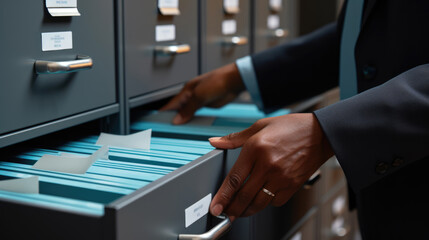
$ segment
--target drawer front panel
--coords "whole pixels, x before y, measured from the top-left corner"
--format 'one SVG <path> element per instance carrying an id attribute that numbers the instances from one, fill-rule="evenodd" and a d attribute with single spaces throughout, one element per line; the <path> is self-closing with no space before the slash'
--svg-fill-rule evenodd
<path id="1" fill-rule="evenodd" d="M 125 73 L 126 89 L 128 97 L 134 97 L 182 83 L 186 82 L 196 76 L 198 72 L 198 0 L 185 0 L 179 1 L 179 15 L 167 16 L 162 15 L 157 6 L 158 1 L 154 0 L 147 1 L 136 1 L 124 0 L 125 68 Z M 175 47 L 182 47 L 177 51 L 185 53 L 169 54 L 163 54 L 155 49 L 170 46 Z M 185 47 L 191 47 L 187 51 Z"/>
<path id="2" fill-rule="evenodd" d="M 141 239 L 143 235 L 145 239 L 170 240 L 177 239 L 179 234 L 185 233 L 192 234 L 200 234 L 206 232 L 210 227 L 210 222 L 213 217 L 207 217 L 211 214 L 206 215 L 191 225 L 187 229 L 185 226 L 185 209 L 189 207 L 203 198 L 210 194 L 214 195 L 222 180 L 222 174 L 225 168 L 223 158 L 223 152 L 215 150 L 202 158 L 198 159 L 147 187 L 113 203 L 108 207 L 107 214 L 107 218 L 116 219 L 116 239 Z"/>
<path id="3" fill-rule="evenodd" d="M 298 28 L 298 4 L 296 0 L 281 0 L 279 5 L 271 3 L 278 1 L 260 0 L 258 1 L 253 1 L 254 7 L 254 31 L 254 52 L 258 52 L 280 44 L 297 36 Z M 273 6 L 281 6 L 280 8 L 276 8 Z"/>
<path id="4" fill-rule="evenodd" d="M 346 185 L 345 183 L 341 183 L 342 187 L 325 202 L 323 204 L 321 207 L 321 240 L 334 240 L 353 239 L 352 231 L 354 226 L 353 217 L 350 212 L 348 208 L 348 195 Z"/>
<path id="5" fill-rule="evenodd" d="M 51 17 L 45 6 L 45 1 L 3 1 L 0 5 L 0 31 L 2 35 L 0 42 L 0 51 L 3 55 L 0 59 L 0 69 L 2 73 L 0 84 L 0 110 L 2 114 L 0 121 L 0 134 L 23 128 L 115 103 L 116 99 L 115 86 L 114 18 L 113 1 L 78 1 L 78 6 L 81 16 L 69 17 Z M 86 55 L 93 59 L 93 68 L 71 73 L 45 74 L 35 74 L 35 60 L 58 61 L 69 61 L 77 59 L 77 55 Z M 42 33 L 48 33 L 43 41 L 44 45 L 59 49 L 73 47 L 70 49 L 42 51 Z M 58 40 L 62 46 L 56 45 Z M 60 32 L 62 34 L 51 34 Z"/>
<path id="6" fill-rule="evenodd" d="M 292 234 L 288 234 L 288 236 L 282 239 L 287 240 L 312 240 L 317 239 L 317 212 L 311 216 L 307 218 L 306 219 L 299 227 L 298 229 L 292 232 Z"/>
<path id="7" fill-rule="evenodd" d="M 250 54 L 250 0 L 239 0 L 239 12 L 235 14 L 226 14 L 223 5 L 223 1 L 217 0 L 219 1 L 204 1 L 205 5 L 202 10 L 203 17 L 205 18 L 205 22 L 203 22 L 202 39 L 202 46 L 203 50 L 202 59 L 202 71 L 206 72 L 235 61 L 236 59 Z M 234 45 L 230 43 L 231 37 L 236 37 L 247 38 L 248 42 L 247 44 L 239 45 Z"/>

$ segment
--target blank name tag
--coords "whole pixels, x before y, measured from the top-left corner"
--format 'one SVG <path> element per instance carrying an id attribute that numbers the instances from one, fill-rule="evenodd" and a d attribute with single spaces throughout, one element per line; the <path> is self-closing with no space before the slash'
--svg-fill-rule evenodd
<path id="1" fill-rule="evenodd" d="M 268 29 L 275 29 L 279 28 L 280 24 L 280 19 L 278 15 L 269 15 L 267 19 L 267 25 Z"/>
<path id="2" fill-rule="evenodd" d="M 222 23 L 222 33 L 225 35 L 235 34 L 237 30 L 237 24 L 235 20 L 224 20 Z"/>
<path id="3" fill-rule="evenodd" d="M 175 40 L 176 34 L 176 30 L 175 25 L 158 25 L 160 26 L 156 26 L 156 42 L 167 41 L 171 41 Z"/>

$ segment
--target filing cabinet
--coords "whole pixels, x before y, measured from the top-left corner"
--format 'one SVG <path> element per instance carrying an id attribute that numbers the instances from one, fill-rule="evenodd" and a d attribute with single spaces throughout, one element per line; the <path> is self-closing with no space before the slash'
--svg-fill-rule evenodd
<path id="1" fill-rule="evenodd" d="M 94 110 L 99 108 L 111 106 L 110 110 L 92 117 L 86 118 L 86 121 L 110 114 L 118 111 L 117 103 L 115 75 L 115 35 L 114 1 L 79 1 L 77 8 L 81 16 L 59 16 L 53 17 L 48 10 L 49 3 L 56 1 L 1 1 L 0 6 L 1 11 L 0 18 L 0 50 L 1 54 L 0 63 L 0 68 L 2 75 L 0 83 L 0 111 L 3 115 L 0 119 L 0 135 L 24 129 L 70 116 Z M 1 147 L 11 143 L 1 143 Z M 60 1 L 66 3 L 72 1 Z"/>
<path id="2" fill-rule="evenodd" d="M 154 94 L 158 91 L 179 85 L 195 77 L 198 73 L 198 0 L 163 1 L 159 0 L 141 1 L 123 0 L 123 13 L 124 55 L 125 82 L 127 99 L 132 99 L 131 108 L 148 102 L 143 101 L 139 101 L 138 97 L 143 97 L 149 93 Z"/>
<path id="3" fill-rule="evenodd" d="M 155 151 L 126 153 L 135 157 L 117 157 L 108 161 L 98 160 L 89 174 L 79 175 L 32 170 L 30 166 L 40 157 L 39 147 L 44 151 L 88 154 L 97 147 L 83 147 L 88 141 L 73 145 L 60 143 L 71 139 L 70 131 L 85 136 L 89 127 L 101 128 L 108 115 L 129 111 L 171 95 L 181 88 L 182 84 L 195 76 L 232 62 L 239 58 L 281 42 L 296 35 L 294 18 L 296 3 L 292 0 L 283 0 L 281 9 L 269 8 L 273 1 L 245 0 L 112 0 L 74 1 L 27 1 L 0 2 L 0 53 L 0 69 L 3 74 L 0 83 L 0 153 L 3 157 L 0 162 L 0 180 L 10 179 L 12 171 L 19 178 L 34 174 L 42 176 L 40 194 L 22 194 L 0 191 L 1 237 L 7 236 L 13 239 L 33 238 L 54 239 L 177 239 L 179 234 L 199 234 L 207 231 L 218 223 L 209 213 L 187 227 L 186 209 L 210 195 L 214 195 L 241 150 L 222 151 L 211 148 L 206 141 L 208 136 L 223 135 L 229 131 L 237 131 L 250 125 L 254 119 L 244 120 L 244 125 L 230 116 L 216 122 L 220 125 L 189 132 L 189 128 L 175 134 L 174 129 L 163 126 L 153 141 L 167 141 L 170 147 L 159 155 Z M 230 232 L 221 239 L 314 239 L 318 234 L 320 221 L 330 214 L 320 210 L 320 202 L 330 206 L 336 201 L 334 197 L 324 197 L 326 192 L 333 193 L 342 177 L 337 170 L 327 169 L 329 181 L 322 170 L 322 179 L 300 189 L 287 204 L 281 207 L 270 207 L 251 217 L 236 220 Z M 134 174 L 143 174 L 147 165 L 161 158 L 165 160 L 161 177 L 151 180 L 134 178 Z M 288 37 L 270 41 L 269 31 L 288 30 Z M 192 139 L 204 140 L 203 144 L 189 152 Z M 179 166 L 174 163 L 183 156 L 193 160 Z M 279 15 L 279 27 L 269 20 L 271 15 Z M 49 133 L 30 142 L 23 141 Z M 67 130 L 51 136 L 52 132 L 63 129 Z M 68 129 L 80 123 L 89 125 Z M 61 68 L 49 68 L 52 63 Z M 198 213 L 199 206 L 191 209 Z M 119 122 L 122 127 L 130 123 Z M 126 150 L 114 149 L 115 153 Z M 268 23 L 272 29 L 267 32 Z"/>
<path id="4" fill-rule="evenodd" d="M 301 222 L 297 225 L 295 229 L 291 230 L 291 232 L 283 238 L 281 239 L 286 240 L 312 240 L 317 239 L 318 234 L 317 233 L 317 211 L 311 211 L 308 215 L 303 218 Z"/>
<path id="5" fill-rule="evenodd" d="M 250 0 L 202 0 L 201 3 L 201 60 L 201 74 L 233 62 L 237 59 L 245 56 L 251 53 L 250 45 L 250 28 L 251 24 L 250 11 Z"/>
<path id="6" fill-rule="evenodd" d="M 353 227 L 354 222 L 352 218 L 352 214 L 348 208 L 348 196 L 346 187 L 345 182 L 341 182 L 339 190 L 337 186 L 337 191 L 324 202 L 321 207 L 321 240 L 332 240 L 353 239 Z"/>
<path id="7" fill-rule="evenodd" d="M 252 32 L 253 42 L 253 52 L 259 52 L 294 38 L 298 35 L 298 17 L 299 3 L 295 0 L 253 0 L 253 27 Z"/>

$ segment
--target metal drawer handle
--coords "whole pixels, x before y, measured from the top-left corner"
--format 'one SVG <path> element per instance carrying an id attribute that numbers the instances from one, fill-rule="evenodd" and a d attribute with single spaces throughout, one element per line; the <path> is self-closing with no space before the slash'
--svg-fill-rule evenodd
<path id="1" fill-rule="evenodd" d="M 169 56 L 179 54 L 187 53 L 191 51 L 191 48 L 189 44 L 178 44 L 180 45 L 175 45 L 159 46 L 155 46 L 155 53 L 158 55 L 164 55 Z"/>
<path id="2" fill-rule="evenodd" d="M 350 228 L 346 227 L 342 227 L 331 231 L 331 236 L 333 237 L 340 238 L 344 237 L 348 235 L 350 231 Z"/>
<path id="3" fill-rule="evenodd" d="M 218 239 L 222 236 L 227 232 L 228 232 L 232 225 L 230 220 L 228 216 L 224 214 L 222 214 L 216 217 L 224 220 L 214 227 L 209 231 L 200 235 L 188 234 L 179 234 L 179 240 L 214 240 Z"/>
<path id="4" fill-rule="evenodd" d="M 271 36 L 271 37 L 278 38 L 284 38 L 288 36 L 289 35 L 289 31 L 285 29 L 279 29 L 281 28 L 277 29 L 276 29 L 272 31 Z"/>
<path id="5" fill-rule="evenodd" d="M 306 182 L 304 185 L 305 190 L 306 189 L 310 189 L 321 177 L 321 171 L 319 170 L 317 170 Z"/>
<path id="6" fill-rule="evenodd" d="M 62 73 L 66 73 L 90 69 L 92 68 L 93 64 L 92 58 L 88 56 L 80 55 L 78 55 L 76 59 L 77 60 L 65 61 L 52 61 L 36 60 L 35 65 L 35 70 L 37 74 L 43 74 Z"/>
<path id="7" fill-rule="evenodd" d="M 233 46 L 246 45 L 248 42 L 248 38 L 243 36 L 233 36 L 231 37 L 227 37 L 223 39 L 223 44 L 228 45 L 235 45 Z"/>

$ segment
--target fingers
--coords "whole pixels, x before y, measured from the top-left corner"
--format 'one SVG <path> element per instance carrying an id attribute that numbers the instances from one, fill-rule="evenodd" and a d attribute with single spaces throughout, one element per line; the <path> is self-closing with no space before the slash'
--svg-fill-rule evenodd
<path id="1" fill-rule="evenodd" d="M 260 190 L 263 188 L 266 177 L 267 171 L 266 169 L 256 163 L 253 168 L 247 180 L 244 184 L 239 190 L 234 197 L 231 202 L 228 206 L 225 212 L 231 217 L 239 217 L 252 205 L 256 205 L 261 209 L 267 206 L 273 198 L 267 195 L 263 196 L 259 195 Z"/>
<path id="2" fill-rule="evenodd" d="M 158 110 L 162 111 L 173 110 L 177 110 L 181 108 L 187 102 L 188 102 L 192 94 L 192 92 L 196 85 L 196 81 L 190 81 L 184 86 L 182 90 L 165 105 Z"/>
<path id="3" fill-rule="evenodd" d="M 165 105 L 159 109 L 161 111 L 178 110 L 178 113 L 173 120 L 173 124 L 182 124 L 188 122 L 193 116 L 196 110 L 202 106 L 199 100 L 195 98 L 194 90 L 198 83 L 198 79 L 197 78 L 188 82 L 181 91 L 181 92 L 174 97 Z"/>
<path id="4" fill-rule="evenodd" d="M 248 128 L 240 132 L 231 133 L 231 134 L 221 137 L 215 137 L 209 138 L 209 141 L 211 145 L 217 148 L 224 149 L 234 149 L 243 146 L 246 141 L 253 136 L 262 129 L 265 125 L 263 121 L 259 121 L 254 124 Z"/>
<path id="5" fill-rule="evenodd" d="M 210 206 L 210 212 L 215 216 L 217 216 L 223 212 L 227 207 L 233 199 L 235 195 L 239 190 L 249 175 L 253 167 L 253 162 L 250 160 L 253 158 L 248 158 L 248 152 L 244 148 L 241 153 L 236 162 L 226 177 L 217 193 L 216 194 L 213 199 Z"/>
<path id="6" fill-rule="evenodd" d="M 271 186 L 270 188 L 268 183 L 267 185 L 261 187 L 257 193 L 255 197 L 251 203 L 240 216 L 243 217 L 249 216 L 254 214 L 262 210 L 272 203 L 273 200 L 277 194 L 275 192 Z M 264 189 L 269 190 L 267 191 L 274 194 L 274 196 L 270 195 L 266 192 L 264 192 Z"/>

